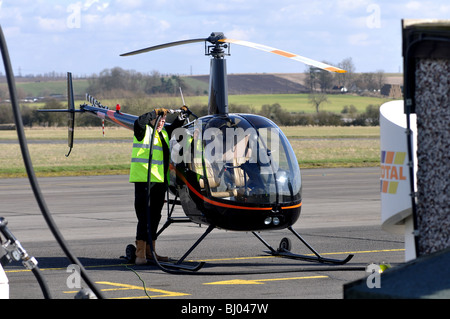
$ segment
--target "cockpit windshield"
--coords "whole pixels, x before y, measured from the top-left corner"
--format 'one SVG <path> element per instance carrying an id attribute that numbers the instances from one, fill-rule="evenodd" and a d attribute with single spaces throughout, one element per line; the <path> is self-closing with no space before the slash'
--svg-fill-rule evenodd
<path id="1" fill-rule="evenodd" d="M 294 153 L 286 137 L 273 122 L 263 117 L 248 114 L 244 115 L 230 114 L 225 117 L 207 117 L 189 129 L 192 143 L 191 162 L 192 169 L 199 175 L 200 185 L 208 185 L 210 196 L 222 199 L 244 203 L 272 204 L 292 202 L 301 199 L 301 180 L 299 166 Z"/>

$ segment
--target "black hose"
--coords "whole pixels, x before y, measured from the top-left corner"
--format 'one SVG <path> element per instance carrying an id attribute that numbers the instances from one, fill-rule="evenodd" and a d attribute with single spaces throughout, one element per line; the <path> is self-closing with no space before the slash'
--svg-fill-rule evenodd
<path id="1" fill-rule="evenodd" d="M 34 171 L 29 153 L 19 106 L 17 98 L 15 82 L 8 51 L 2 28 L 0 27 L 0 45 L 10 94 L 10 98 L 14 115 L 15 122 L 22 155 L 29 180 L 38 204 L 41 210 L 43 216 L 55 238 L 68 258 L 73 264 L 77 264 L 80 268 L 81 275 L 84 280 L 98 298 L 103 298 L 101 293 L 90 279 L 87 274 L 84 268 L 76 257 L 72 254 L 65 241 L 58 229 L 49 211 L 41 193 Z"/>
<path id="2" fill-rule="evenodd" d="M 45 299 L 52 299 L 52 297 L 46 281 L 45 280 L 38 266 L 35 266 L 32 270 L 32 272 L 34 275 L 40 286 L 43 293 Z"/>
<path id="3" fill-rule="evenodd" d="M 157 117 L 153 129 L 150 139 L 150 145 L 148 162 L 147 179 L 148 186 L 147 201 L 147 229 L 148 243 L 150 248 L 150 252 L 153 258 L 153 260 L 157 267 L 164 272 L 171 274 L 186 274 L 186 271 L 177 269 L 169 269 L 160 263 L 157 255 L 152 244 L 153 240 L 151 232 L 151 216 L 149 201 L 150 203 L 151 187 L 151 163 L 153 155 L 153 146 L 154 140 L 160 120 L 161 120 L 162 116 L 157 114 Z M 168 191 L 166 187 L 166 192 Z"/>
<path id="4" fill-rule="evenodd" d="M 150 206 L 149 201 L 150 203 L 151 187 L 151 165 L 153 154 L 153 146 L 155 135 L 157 131 L 157 128 L 162 117 L 161 115 L 156 114 L 157 116 L 150 139 L 150 145 L 148 162 L 147 179 L 147 184 L 148 189 L 147 198 L 147 228 L 148 244 L 150 248 L 150 252 L 153 257 L 153 259 L 158 268 L 167 273 L 172 274 L 178 274 L 181 272 L 174 270 L 168 269 L 159 263 L 156 253 L 152 244 L 153 240 L 151 232 L 151 217 Z"/>

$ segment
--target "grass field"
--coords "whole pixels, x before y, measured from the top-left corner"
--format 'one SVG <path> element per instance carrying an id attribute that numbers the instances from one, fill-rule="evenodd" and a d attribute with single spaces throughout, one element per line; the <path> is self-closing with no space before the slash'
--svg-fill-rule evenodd
<path id="1" fill-rule="evenodd" d="M 260 110 L 262 106 L 266 104 L 271 105 L 276 103 L 280 104 L 283 109 L 289 112 L 304 113 L 314 113 L 315 109 L 308 101 L 308 94 L 260 94 L 258 95 L 229 95 L 229 105 L 241 105 L 248 106 L 256 111 Z M 374 105 L 379 106 L 386 102 L 390 101 L 390 99 L 349 95 L 328 95 L 328 101 L 320 105 L 320 110 L 339 114 L 345 106 L 354 105 L 358 113 L 363 113 L 368 105 Z M 182 105 L 181 97 L 148 97 L 146 100 L 148 105 L 170 108 L 177 108 Z M 129 106 L 127 112 L 127 107 L 129 103 L 133 103 L 133 100 L 118 99 L 114 100 L 110 99 L 100 99 L 102 104 L 114 109 L 116 104 L 121 104 L 124 113 L 132 113 Z M 208 105 L 208 96 L 185 96 L 185 101 L 188 106 L 199 105 Z M 37 108 L 44 108 L 45 102 L 29 103 L 28 105 Z M 76 107 L 86 102 L 80 100 L 75 102 Z M 62 104 L 67 105 L 64 101 Z"/>
<path id="2" fill-rule="evenodd" d="M 306 113 L 314 113 L 315 109 L 308 101 L 308 94 L 258 94 L 254 95 L 228 95 L 229 105 L 243 105 L 248 106 L 258 112 L 264 104 L 271 105 L 277 103 L 287 112 Z M 365 112 L 367 105 L 375 105 L 379 106 L 388 101 L 390 99 L 372 97 L 368 97 L 349 95 L 328 95 L 328 103 L 324 103 L 320 106 L 320 110 L 329 112 L 340 113 L 345 106 L 354 105 L 359 113 Z M 181 106 L 181 98 L 177 97 L 153 97 L 149 99 L 149 105 L 161 106 L 171 108 Z M 208 96 L 185 96 L 185 101 L 188 106 L 197 105 L 208 105 Z M 102 100 L 103 105 L 114 106 L 118 103 L 125 106 L 124 112 L 126 112 L 126 103 L 129 101 L 113 100 Z M 77 105 L 83 102 L 81 101 Z"/>
<path id="3" fill-rule="evenodd" d="M 295 112 L 314 113 L 315 109 L 308 101 L 308 94 L 277 94 L 269 95 L 235 95 L 229 96 L 229 104 L 246 105 L 253 107 L 258 111 L 264 103 L 271 105 L 276 103 L 280 104 L 283 109 L 289 112 Z M 348 95 L 328 95 L 328 103 L 324 103 L 320 106 L 320 110 L 329 112 L 340 113 L 344 106 L 354 105 L 358 112 L 364 112 L 367 106 L 371 104 L 379 106 L 387 101 L 387 99 L 371 97 L 367 97 Z"/>
<path id="4" fill-rule="evenodd" d="M 305 113 L 314 113 L 315 109 L 308 100 L 308 94 L 254 94 L 252 95 L 244 94 L 242 95 L 229 95 L 229 104 L 248 106 L 256 111 L 260 110 L 261 106 L 266 104 L 271 105 L 277 103 L 286 111 L 290 112 Z M 364 112 L 368 105 L 380 105 L 390 100 L 389 99 L 376 97 L 366 97 L 347 94 L 343 95 L 339 94 L 328 94 L 328 102 L 324 102 L 320 107 L 320 110 L 329 112 L 340 113 L 344 106 L 354 105 L 358 112 Z M 32 82 L 34 81 L 17 83 L 18 88 L 22 90 L 29 96 L 40 96 L 52 94 L 58 94 L 65 95 L 67 90 L 65 81 L 60 80 L 58 81 Z M 147 104 L 162 107 L 171 108 L 181 106 L 182 102 L 181 97 L 179 95 L 172 97 L 158 97 L 150 96 L 146 98 Z M 188 106 L 197 105 L 208 105 L 208 95 L 201 95 L 199 96 L 185 96 L 185 101 Z M 83 95 L 87 92 L 88 80 L 76 80 L 73 82 L 75 94 Z M 131 99 L 100 99 L 103 104 L 112 108 L 118 103 L 125 106 L 124 112 L 126 112 L 126 103 L 133 103 Z M 26 104 L 33 107 L 42 108 L 45 104 L 42 102 Z M 85 101 L 76 101 L 76 107 Z M 6 84 L 0 84 L 6 91 Z"/>
<path id="5" fill-rule="evenodd" d="M 120 128 L 106 128 L 106 133 L 103 139 L 102 130 L 99 128 L 81 129 L 75 129 L 75 146 L 70 156 L 66 158 L 68 147 L 64 142 L 67 137 L 67 130 L 62 128 L 46 129 L 26 129 L 26 136 L 28 141 L 40 141 L 40 143 L 29 143 L 28 147 L 34 168 L 38 176 L 83 175 L 128 174 L 131 153 L 132 131 Z M 379 127 L 284 127 L 283 130 L 289 139 L 295 152 L 301 168 L 322 167 L 350 167 L 373 166 L 379 165 Z M 15 131 L 0 131 L 0 177 L 25 177 L 25 171 L 19 145 L 14 143 L 1 143 L 1 141 L 17 140 L 17 135 Z M 79 140 L 92 140 L 88 144 Z"/>
<path id="6" fill-rule="evenodd" d="M 56 80 L 52 81 L 40 81 L 18 82 L 16 84 L 17 88 L 22 91 L 28 96 L 38 97 L 51 94 L 60 94 L 64 95 L 67 94 L 67 82 L 64 80 Z M 74 92 L 86 92 L 88 85 L 88 80 L 75 80 L 73 82 Z M 7 84 L 3 82 L 0 86 L 5 90 L 7 90 Z"/>

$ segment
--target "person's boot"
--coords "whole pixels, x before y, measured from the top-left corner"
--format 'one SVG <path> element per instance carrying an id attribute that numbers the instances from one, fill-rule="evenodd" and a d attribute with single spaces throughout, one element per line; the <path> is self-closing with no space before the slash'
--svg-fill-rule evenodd
<path id="1" fill-rule="evenodd" d="M 155 249 L 156 243 L 156 241 L 152 241 L 152 244 L 153 250 L 155 253 L 156 257 L 158 261 L 167 262 L 169 261 L 169 259 L 168 257 L 164 257 L 160 256 L 156 253 L 156 247 Z M 146 246 L 146 256 L 148 260 L 153 260 L 153 256 L 151 251 L 150 246 L 148 243 Z"/>
<path id="2" fill-rule="evenodd" d="M 135 264 L 138 265 L 142 265 L 147 264 L 146 253 L 146 242 L 142 240 L 136 240 L 136 253 Z"/>

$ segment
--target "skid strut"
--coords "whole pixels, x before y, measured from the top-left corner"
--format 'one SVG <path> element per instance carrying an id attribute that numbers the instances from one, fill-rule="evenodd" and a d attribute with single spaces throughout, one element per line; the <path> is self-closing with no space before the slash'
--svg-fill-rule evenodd
<path id="1" fill-rule="evenodd" d="M 176 270 L 198 271 L 204 266 L 205 262 L 196 263 L 193 266 L 189 265 L 184 265 L 183 262 L 187 257 L 200 243 L 215 227 L 211 225 L 207 229 L 204 233 L 191 247 L 179 260 L 172 262 L 156 262 L 157 266 L 163 270 L 164 268 Z M 177 195 L 173 200 L 169 199 L 168 193 L 167 191 L 168 214 L 168 218 L 166 222 L 157 233 L 158 236 L 168 227 L 173 223 L 182 223 L 191 222 L 189 218 L 181 217 L 172 217 L 175 205 L 181 205 Z M 169 208 L 171 204 L 173 207 Z"/>
<path id="2" fill-rule="evenodd" d="M 184 261 L 187 257 L 200 243 L 216 226 L 210 225 L 203 234 L 191 247 L 180 259 L 175 262 L 161 262 L 157 260 L 156 256 L 152 249 L 152 253 L 154 257 L 154 261 L 157 266 L 162 270 L 168 272 L 171 270 L 179 271 L 177 270 L 190 271 L 194 271 L 194 272 L 199 270 L 204 266 L 205 262 L 201 262 L 197 263 L 192 266 L 183 264 Z"/>
<path id="3" fill-rule="evenodd" d="M 199 270 L 204 266 L 205 262 L 200 262 L 193 265 L 187 265 L 182 263 L 187 257 L 200 243 L 215 227 L 210 225 L 204 233 L 191 247 L 180 259 L 176 261 L 166 262 L 162 262 L 158 261 L 154 252 L 151 248 L 154 259 L 154 263 L 162 270 L 166 272 L 176 271 L 191 271 L 195 272 Z M 167 199 L 168 217 L 167 221 L 157 233 L 157 237 L 168 227 L 173 223 L 183 223 L 190 222 L 190 218 L 178 217 L 172 217 L 175 205 L 181 205 L 180 201 L 176 199 L 179 197 L 177 195 L 174 200 L 169 199 L 169 195 L 167 191 L 166 193 Z M 170 209 L 170 204 L 172 206 Z"/>
<path id="4" fill-rule="evenodd" d="M 167 195 L 168 211 L 168 216 L 166 221 L 164 225 L 158 230 L 157 235 L 158 236 L 167 228 L 172 224 L 175 223 L 191 223 L 192 221 L 187 217 L 173 217 L 172 215 L 176 204 L 177 205 L 181 205 L 181 203 L 179 199 L 178 201 L 178 196 L 175 196 L 175 199 L 169 199 Z M 171 207 L 170 209 L 170 205 L 172 205 Z"/>
<path id="5" fill-rule="evenodd" d="M 251 232 L 270 250 L 271 255 L 278 256 L 292 259 L 303 260 L 313 262 L 318 262 L 322 263 L 342 265 L 345 264 L 353 258 L 352 254 L 348 255 L 345 259 L 339 260 L 341 259 L 334 259 L 322 257 L 314 248 L 310 245 L 290 226 L 288 228 L 305 246 L 313 252 L 315 256 L 310 256 L 295 254 L 284 248 L 280 248 L 276 250 L 269 244 L 259 235 L 255 232 Z"/>

